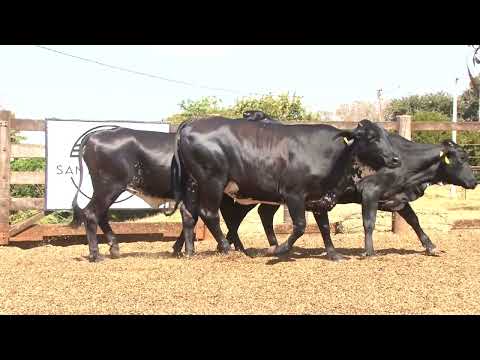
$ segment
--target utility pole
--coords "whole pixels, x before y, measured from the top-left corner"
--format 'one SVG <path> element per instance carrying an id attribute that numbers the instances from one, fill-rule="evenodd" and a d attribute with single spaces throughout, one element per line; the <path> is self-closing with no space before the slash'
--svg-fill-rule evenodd
<path id="1" fill-rule="evenodd" d="M 379 104 L 379 121 L 383 121 L 382 104 L 382 93 L 383 89 L 378 89 L 377 92 L 377 96 Z"/>

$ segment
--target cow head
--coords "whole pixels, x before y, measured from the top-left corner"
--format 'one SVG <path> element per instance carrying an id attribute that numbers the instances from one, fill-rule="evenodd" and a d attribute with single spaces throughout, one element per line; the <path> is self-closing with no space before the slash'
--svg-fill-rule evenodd
<path id="1" fill-rule="evenodd" d="M 376 169 L 378 169 L 385 166 L 389 168 L 398 168 L 401 164 L 399 155 L 394 151 L 393 146 L 389 139 L 388 134 L 385 130 L 376 124 L 366 119 L 359 121 L 357 128 L 353 130 L 352 134 L 354 139 L 355 152 L 361 161 Z"/>
<path id="2" fill-rule="evenodd" d="M 461 186 L 468 189 L 475 189 L 477 182 L 471 167 L 468 162 L 468 155 L 463 148 L 452 141 L 444 141 L 442 144 L 442 149 L 439 155 L 440 159 L 440 181 L 451 184 Z"/>

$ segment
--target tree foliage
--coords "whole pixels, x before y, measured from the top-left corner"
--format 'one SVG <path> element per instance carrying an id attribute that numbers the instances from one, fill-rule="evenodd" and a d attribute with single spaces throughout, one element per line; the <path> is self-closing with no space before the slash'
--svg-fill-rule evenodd
<path id="1" fill-rule="evenodd" d="M 480 45 L 470 45 L 468 46 L 472 47 L 474 52 L 472 60 L 474 65 L 480 64 Z"/>
<path id="2" fill-rule="evenodd" d="M 444 92 L 439 92 L 435 93 L 431 93 L 423 95 L 414 95 L 391 100 L 385 110 L 385 118 L 390 119 L 397 115 L 414 115 L 418 112 L 427 112 L 432 113 L 434 112 L 446 115 L 451 117 L 453 104 L 452 103 L 452 97 Z"/>
<path id="3" fill-rule="evenodd" d="M 45 193 L 45 186 L 41 184 L 26 184 L 22 185 L 18 184 L 11 184 L 10 187 L 10 193 L 12 197 L 43 197 Z M 45 170 L 45 159 L 41 158 L 17 158 L 10 162 L 10 171 L 38 171 Z M 17 131 L 12 130 L 10 136 L 11 134 L 11 143 L 15 144 L 19 143 L 25 139 L 23 136 L 19 135 Z"/>
<path id="4" fill-rule="evenodd" d="M 215 115 L 219 115 L 231 118 L 241 118 L 244 111 L 251 110 L 258 110 L 263 111 L 270 116 L 276 119 L 287 122 L 292 121 L 297 122 L 318 120 L 317 114 L 307 112 L 302 102 L 302 97 L 296 96 L 291 96 L 287 93 L 276 96 L 272 95 L 266 95 L 259 97 L 246 97 L 236 100 L 232 106 L 223 106 L 221 100 L 214 97 L 204 97 L 198 100 L 185 100 L 180 103 L 181 112 L 172 116 L 167 119 L 168 122 L 176 124 L 188 119 L 198 117 L 203 117 Z"/>
<path id="5" fill-rule="evenodd" d="M 473 87 L 468 88 L 470 89 L 466 89 L 460 97 L 458 106 L 460 110 L 460 114 L 461 118 L 465 121 L 479 121 L 478 117 L 479 99 L 477 92 Z M 480 76 L 477 76 L 478 81 L 480 81 Z"/>

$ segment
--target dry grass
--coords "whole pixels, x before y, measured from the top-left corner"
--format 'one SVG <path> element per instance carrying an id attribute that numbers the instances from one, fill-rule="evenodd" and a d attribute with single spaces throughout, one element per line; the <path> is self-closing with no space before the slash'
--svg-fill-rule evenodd
<path id="1" fill-rule="evenodd" d="M 306 235 L 299 239 L 291 257 L 278 258 L 265 256 L 267 242 L 258 223 L 256 212 L 252 212 L 239 233 L 254 258 L 233 252 L 226 256 L 215 254 L 215 241 L 204 241 L 196 244 L 198 255 L 191 259 L 171 258 L 171 242 L 142 242 L 121 244 L 122 258 L 115 260 L 108 258 L 100 263 L 91 264 L 84 257 L 89 253 L 86 245 L 61 246 L 45 246 L 24 250 L 14 247 L 0 247 L 0 314 L 480 314 L 480 230 L 442 232 L 433 228 L 428 233 L 441 251 L 438 257 L 425 256 L 419 242 L 413 234 L 401 237 L 380 230 L 375 233 L 375 247 L 379 256 L 365 260 L 359 256 L 363 246 L 363 235 L 360 230 L 334 236 L 333 240 L 340 252 L 348 256 L 349 260 L 336 263 L 327 260 L 323 254 L 323 242 L 319 234 Z M 479 192 L 469 192 L 466 202 L 448 200 L 449 187 L 429 194 L 413 204 L 418 211 L 446 214 L 449 222 L 456 218 L 460 211 L 462 219 L 478 211 Z M 425 223 L 431 215 L 421 215 L 420 220 Z M 99 246 L 103 254 L 107 253 L 107 246 L 103 244 Z M 281 235 L 278 241 L 284 241 L 287 236 Z"/>

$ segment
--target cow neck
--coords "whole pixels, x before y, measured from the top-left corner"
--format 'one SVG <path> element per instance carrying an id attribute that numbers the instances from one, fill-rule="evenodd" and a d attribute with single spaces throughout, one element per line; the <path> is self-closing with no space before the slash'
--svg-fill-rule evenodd
<path id="1" fill-rule="evenodd" d="M 409 163 L 409 166 L 406 178 L 407 178 L 406 185 L 408 186 L 428 183 L 433 184 L 441 181 L 439 172 L 441 161 L 440 152 L 444 151 L 442 146 L 436 145 L 430 145 L 432 147 L 421 152 L 418 149 L 414 151 L 406 151 L 402 153 L 405 162 Z"/>
<path id="2" fill-rule="evenodd" d="M 354 184 L 358 183 L 361 179 L 367 176 L 375 174 L 378 170 L 374 166 L 369 164 L 365 161 L 361 159 L 357 151 L 355 143 L 347 149 L 347 166 L 345 167 L 346 171 L 347 178 Z"/>
<path id="3" fill-rule="evenodd" d="M 342 161 L 343 159 L 344 166 L 341 167 L 343 170 L 338 178 L 339 180 L 334 189 L 335 193 L 339 195 L 345 191 L 348 187 L 354 185 L 362 178 L 376 172 L 372 167 L 361 160 L 360 159 L 357 153 L 355 144 L 346 147 L 343 154 L 341 156 Z"/>
<path id="4" fill-rule="evenodd" d="M 339 198 L 348 188 L 353 186 L 352 177 L 353 167 L 352 165 L 354 156 L 353 145 L 351 146 L 346 146 L 338 158 L 337 163 L 340 166 L 335 166 L 333 173 L 330 174 L 326 192 L 318 198 L 310 199 L 306 202 L 306 209 L 315 213 L 321 213 L 325 211 L 329 211 L 335 207 Z"/>

